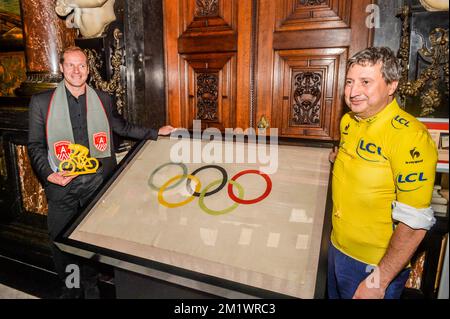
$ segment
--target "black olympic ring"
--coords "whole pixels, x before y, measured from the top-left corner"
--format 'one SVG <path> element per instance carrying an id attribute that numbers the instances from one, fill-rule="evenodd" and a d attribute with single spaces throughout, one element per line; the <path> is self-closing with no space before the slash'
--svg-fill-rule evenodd
<path id="1" fill-rule="evenodd" d="M 207 165 L 196 169 L 190 175 L 194 176 L 199 172 L 205 169 L 210 168 L 214 168 L 218 170 L 222 173 L 223 177 L 221 184 L 215 189 L 206 193 L 204 197 L 209 196 L 214 194 L 220 191 L 228 182 L 228 175 L 225 169 L 217 165 Z M 186 185 L 188 192 L 194 196 L 199 197 L 201 193 L 197 192 L 192 193 L 192 188 L 190 187 L 191 181 L 190 179 L 187 179 L 187 183 Z"/>

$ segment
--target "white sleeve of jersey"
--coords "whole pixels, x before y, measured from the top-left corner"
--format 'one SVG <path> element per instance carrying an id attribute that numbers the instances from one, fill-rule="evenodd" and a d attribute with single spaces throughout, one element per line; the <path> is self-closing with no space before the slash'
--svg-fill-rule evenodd
<path id="1" fill-rule="evenodd" d="M 435 224 L 436 220 L 434 216 L 434 213 L 431 207 L 419 209 L 405 204 L 397 201 L 393 201 L 393 205 L 392 216 L 394 220 L 401 222 L 405 224 L 414 229 L 424 229 L 428 230 Z"/>

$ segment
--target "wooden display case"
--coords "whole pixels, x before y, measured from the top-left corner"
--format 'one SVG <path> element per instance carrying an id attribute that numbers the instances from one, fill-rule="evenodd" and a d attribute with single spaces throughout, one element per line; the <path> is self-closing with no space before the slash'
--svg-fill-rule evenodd
<path id="1" fill-rule="evenodd" d="M 178 140 L 162 138 L 157 141 L 142 142 L 127 156 L 111 180 L 102 188 L 82 214 L 59 235 L 56 241 L 61 250 L 115 266 L 116 293 L 118 297 L 171 298 L 210 297 L 242 298 L 267 297 L 325 298 L 326 256 L 331 225 L 330 167 L 327 148 L 274 145 L 244 143 L 191 140 Z M 233 148 L 236 153 L 244 148 L 246 161 L 256 153 L 255 163 L 206 163 L 204 155 L 213 149 L 215 153 L 220 149 L 223 156 Z M 191 150 L 191 161 L 183 161 L 184 165 L 172 164 L 179 142 Z M 194 196 L 182 174 L 186 174 L 186 168 L 193 188 L 197 177 L 201 182 L 201 188 L 207 193 Z M 235 180 L 241 187 L 224 186 L 230 179 Z M 260 156 L 264 150 L 271 154 L 267 163 Z M 203 156 L 201 162 L 196 161 L 200 152 Z M 178 181 L 182 181 L 174 188 L 170 189 Z"/>

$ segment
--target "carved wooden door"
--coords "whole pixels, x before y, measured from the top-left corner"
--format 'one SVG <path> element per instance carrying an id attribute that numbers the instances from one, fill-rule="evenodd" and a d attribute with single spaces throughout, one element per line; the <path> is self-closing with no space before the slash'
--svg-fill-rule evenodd
<path id="1" fill-rule="evenodd" d="M 278 127 L 280 136 L 326 140 L 335 140 L 339 138 L 339 120 L 343 112 L 343 89 L 346 59 L 371 43 L 371 31 L 365 24 L 367 16 L 366 9 L 371 0 L 180 0 L 176 1 L 164 0 L 164 8 L 168 114 L 172 125 L 192 128 L 192 120 L 201 118 L 203 127 L 216 127 L 222 130 L 227 127 L 238 127 L 242 128 L 263 126 Z"/>
<path id="2" fill-rule="evenodd" d="M 202 121 L 202 127 L 216 127 L 222 130 L 236 125 L 237 105 L 249 105 L 245 99 L 248 94 L 245 90 L 249 83 L 248 64 L 249 40 L 250 34 L 248 23 L 243 18 L 247 13 L 250 2 L 244 1 L 238 5 L 238 0 L 182 0 L 176 1 L 164 0 L 165 36 L 168 107 L 169 118 L 172 125 L 192 128 L 193 119 L 198 119 Z"/>
<path id="3" fill-rule="evenodd" d="M 256 81 L 257 103 L 255 118 L 256 125 L 263 116 L 269 123 L 271 127 L 278 127 L 280 136 L 297 137 L 326 140 L 337 140 L 339 136 L 339 120 L 343 112 L 343 87 L 345 75 L 346 59 L 358 51 L 368 46 L 370 42 L 370 29 L 366 27 L 366 7 L 372 1 L 364 0 L 281 0 L 277 1 L 258 1 L 258 10 L 257 83 Z"/>

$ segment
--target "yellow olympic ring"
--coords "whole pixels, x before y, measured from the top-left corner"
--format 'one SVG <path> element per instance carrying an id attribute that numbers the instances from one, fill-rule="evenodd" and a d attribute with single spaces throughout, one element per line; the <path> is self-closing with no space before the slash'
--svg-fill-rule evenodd
<path id="1" fill-rule="evenodd" d="M 187 204 L 193 200 L 194 200 L 195 196 L 191 195 L 190 197 L 183 201 L 178 203 L 170 203 L 163 199 L 163 193 L 168 186 L 175 181 L 182 178 L 187 178 L 196 182 L 195 191 L 196 193 L 200 192 L 201 187 L 201 183 L 200 181 L 196 176 L 192 175 L 185 175 L 181 174 L 176 176 L 175 176 L 167 181 L 164 185 L 162 185 L 158 193 L 158 200 L 160 204 L 166 207 L 171 208 L 179 207 L 184 205 Z"/>

